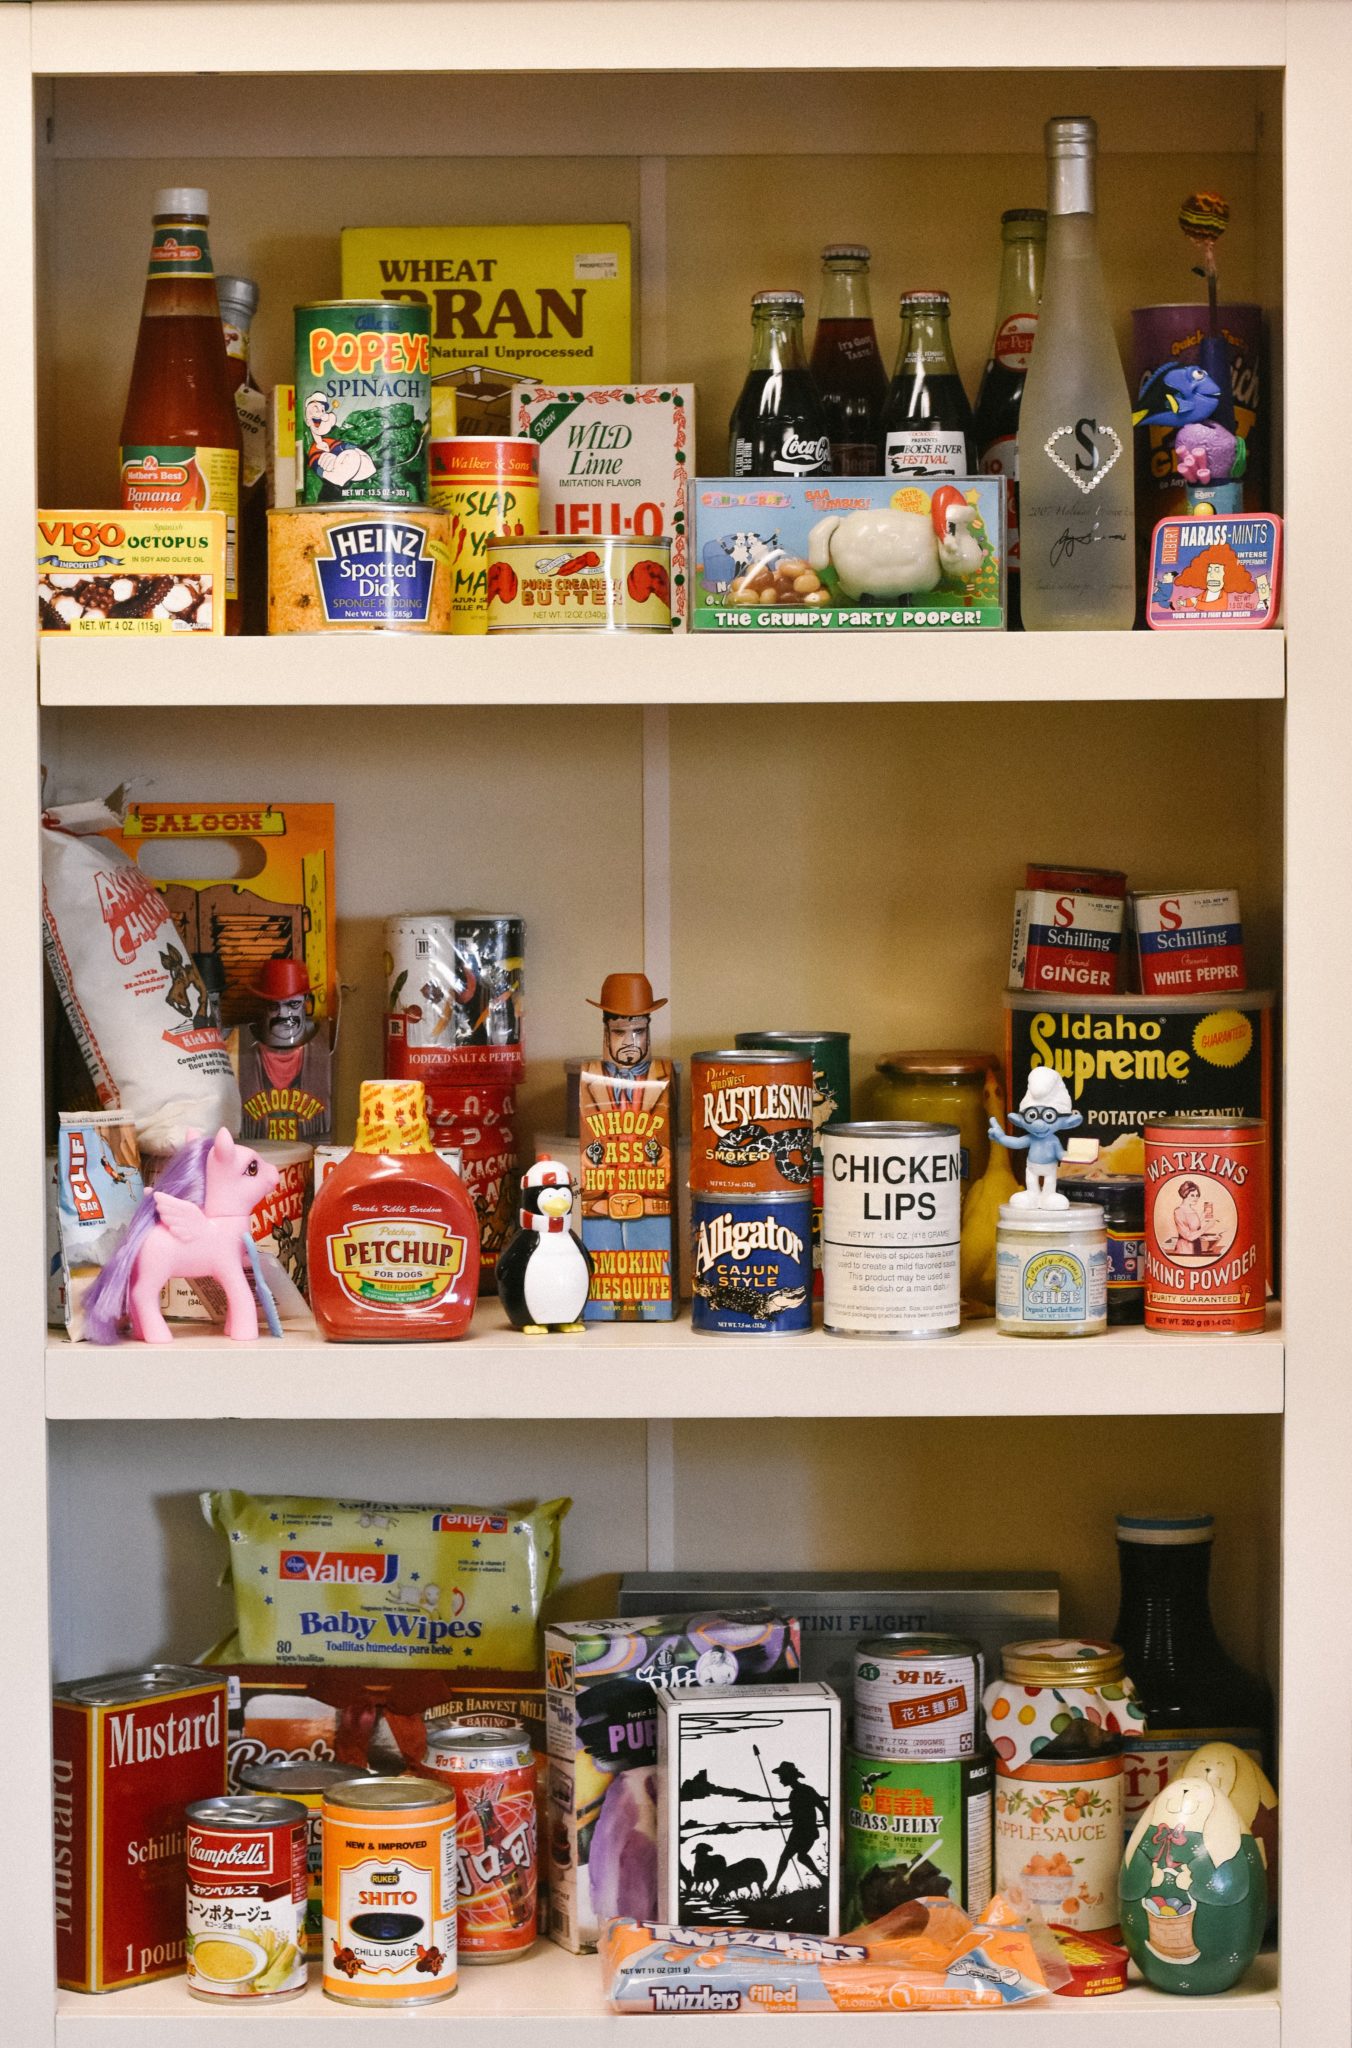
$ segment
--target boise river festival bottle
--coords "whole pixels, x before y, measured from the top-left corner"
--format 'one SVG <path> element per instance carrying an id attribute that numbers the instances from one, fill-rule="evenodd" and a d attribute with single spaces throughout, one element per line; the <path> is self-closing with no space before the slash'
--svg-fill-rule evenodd
<path id="1" fill-rule="evenodd" d="M 1046 126 L 1049 195 L 1046 280 L 1020 414 L 1020 535 L 1022 619 L 1029 630 L 1131 629 L 1135 610 L 1132 409 L 1107 303 L 1096 237 L 1095 212 L 1096 123 L 1088 117 L 1053 118 Z"/>
<path id="2" fill-rule="evenodd" d="M 811 368 L 826 414 L 831 444 L 832 472 L 836 475 L 878 476 L 882 473 L 879 422 L 888 384 L 871 313 L 869 289 L 870 250 L 863 245 L 836 244 L 822 250 L 823 279 L 820 309 L 812 347 Z"/>
<path id="3" fill-rule="evenodd" d="M 981 472 L 1005 478 L 1006 515 L 1007 623 L 1012 630 L 1019 627 L 1018 429 L 1021 402 L 1037 324 L 1046 234 L 1046 215 L 1043 210 L 1018 208 L 1005 211 L 1001 217 L 1003 252 L 995 330 L 975 409 L 976 453 Z"/>
<path id="4" fill-rule="evenodd" d="M 974 474 L 975 454 L 972 412 L 956 364 L 949 331 L 950 300 L 947 292 L 926 290 L 904 293 L 900 303 L 901 331 L 896 367 L 886 400 L 882 420 L 885 474 L 922 480 Z"/>
<path id="5" fill-rule="evenodd" d="M 730 423 L 729 472 L 734 476 L 815 476 L 831 474 L 830 443 L 826 413 L 805 356 L 803 344 L 803 294 L 794 290 L 757 292 L 752 299 L 753 344 L 749 371 Z"/>

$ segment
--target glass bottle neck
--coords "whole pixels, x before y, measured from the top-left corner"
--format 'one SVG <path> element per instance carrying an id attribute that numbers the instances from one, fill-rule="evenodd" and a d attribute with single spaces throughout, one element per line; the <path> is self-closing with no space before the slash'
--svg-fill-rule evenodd
<path id="1" fill-rule="evenodd" d="M 1005 239 L 998 297 L 996 322 L 997 328 L 1007 319 L 1019 313 L 1035 314 L 1038 306 L 1046 235 L 1019 234 Z"/>
<path id="2" fill-rule="evenodd" d="M 1049 223 L 1058 217 L 1080 214 L 1093 216 L 1096 210 L 1096 162 L 1092 153 L 1071 156 L 1053 155 L 1048 158 L 1048 206 Z"/>
<path id="3" fill-rule="evenodd" d="M 827 264 L 824 268 L 819 318 L 825 320 L 872 321 L 868 265 L 861 262 L 838 265 Z"/>
<path id="4" fill-rule="evenodd" d="M 1127 1652 L 1129 1672 L 1133 1655 L 1142 1665 L 1194 1665 L 1220 1653 L 1209 1604 L 1210 1543 L 1163 1545 L 1118 1542 L 1122 1598 L 1114 1636 Z"/>
<path id="5" fill-rule="evenodd" d="M 778 372 L 807 367 L 804 349 L 801 314 L 776 313 L 754 314 L 750 370 Z"/>
<path id="6" fill-rule="evenodd" d="M 948 315 L 932 311 L 904 312 L 896 373 L 898 377 L 908 372 L 958 375 L 950 337 Z"/>

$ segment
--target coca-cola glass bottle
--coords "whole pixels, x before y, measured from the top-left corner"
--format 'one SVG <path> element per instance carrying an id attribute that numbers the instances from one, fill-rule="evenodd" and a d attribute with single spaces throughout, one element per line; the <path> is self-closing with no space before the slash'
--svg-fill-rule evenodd
<path id="1" fill-rule="evenodd" d="M 730 423 L 729 473 L 734 476 L 811 476 L 831 474 L 830 443 L 826 415 L 802 345 L 804 296 L 798 291 L 764 291 L 752 296 L 753 343 L 749 371 Z"/>
<path id="2" fill-rule="evenodd" d="M 832 472 L 836 475 L 881 475 L 879 423 L 888 383 L 872 319 L 869 290 L 870 249 L 858 244 L 836 244 L 822 250 L 823 280 L 819 316 L 812 347 L 811 368 L 825 409 L 831 445 Z"/>
<path id="3" fill-rule="evenodd" d="M 981 472 L 1005 478 L 1006 515 L 1007 623 L 1013 629 L 1019 627 L 1018 427 L 1021 401 L 1036 330 L 1046 235 L 1046 215 L 1043 209 L 1018 208 L 1001 215 L 1003 254 L 994 334 L 975 409 L 976 452 Z"/>
<path id="4" fill-rule="evenodd" d="M 881 421 L 885 474 L 926 481 L 947 476 L 971 476 L 975 471 L 973 416 L 955 361 L 949 330 L 950 299 L 946 291 L 911 291 L 901 297 L 901 334 L 896 368 L 887 396 Z"/>

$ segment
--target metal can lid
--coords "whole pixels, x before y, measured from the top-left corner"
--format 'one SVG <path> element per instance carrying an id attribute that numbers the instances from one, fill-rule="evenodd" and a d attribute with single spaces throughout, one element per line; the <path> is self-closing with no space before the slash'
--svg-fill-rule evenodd
<path id="1" fill-rule="evenodd" d="M 427 1779 L 410 1775 L 349 1780 L 340 1786 L 325 1792 L 325 1802 L 352 1809 L 375 1812 L 441 1808 L 453 1803 L 453 1795 Z"/>
<path id="2" fill-rule="evenodd" d="M 223 311 L 227 305 L 243 312 L 249 319 L 256 312 L 260 298 L 259 286 L 251 279 L 230 275 L 218 275 L 216 279 L 218 301 Z"/>
<path id="3" fill-rule="evenodd" d="M 1001 1228 L 1044 1236 L 1066 1235 L 1077 1237 L 1104 1232 L 1106 1225 L 1104 1209 L 1098 1203 L 1075 1201 L 1064 1208 L 1016 1207 L 1011 1203 L 1001 1204 L 998 1213 L 998 1223 Z"/>
<path id="4" fill-rule="evenodd" d="M 973 1051 L 918 1050 L 889 1052 L 880 1057 L 876 1063 L 876 1071 L 901 1078 L 930 1077 L 944 1079 L 983 1078 L 991 1068 L 998 1068 L 999 1062 L 996 1054 Z"/>
<path id="5" fill-rule="evenodd" d="M 451 1722 L 435 1726 L 426 1730 L 426 1758 L 429 1762 L 451 1755 L 464 1758 L 468 1762 L 488 1762 L 497 1756 L 509 1762 L 530 1759 L 533 1753 L 527 1733 L 522 1723 L 516 1722 L 496 1727 L 489 1727 L 461 1722 Z"/>
<path id="6" fill-rule="evenodd" d="M 858 260 L 866 262 L 871 261 L 871 248 L 860 243 L 838 243 L 824 246 L 821 252 L 822 262 L 828 262 L 834 260 Z"/>
<path id="7" fill-rule="evenodd" d="M 310 504 L 300 504 L 268 507 L 268 519 L 280 519 L 299 514 L 324 515 L 352 520 L 359 517 L 364 520 L 370 515 L 374 520 L 408 519 L 411 514 L 430 522 L 448 522 L 450 515 L 431 505 L 404 501 L 364 498 L 359 500 L 333 500 Z"/>
<path id="8" fill-rule="evenodd" d="M 771 1049 L 760 1049 L 735 1046 L 731 1048 L 706 1049 L 691 1054 L 691 1064 L 706 1062 L 727 1062 L 740 1065 L 802 1065 L 810 1063 L 808 1054 L 794 1051 Z"/>
<path id="9" fill-rule="evenodd" d="M 154 217 L 184 214 L 189 216 L 206 218 L 209 212 L 208 191 L 204 188 L 176 187 L 156 190 L 152 209 Z"/>
<path id="10" fill-rule="evenodd" d="M 779 307 L 801 310 L 805 302 L 802 291 L 773 289 L 758 291 L 752 295 L 752 309 L 758 307 Z"/>
<path id="11" fill-rule="evenodd" d="M 859 1640 L 855 1650 L 856 1666 L 861 1658 L 906 1658 L 923 1655 L 961 1656 L 981 1660 L 983 1651 L 975 1640 L 951 1635 L 901 1631 L 873 1635 Z"/>
<path id="12" fill-rule="evenodd" d="M 1210 1512 L 1173 1517 L 1128 1515 L 1119 1513 L 1116 1519 L 1117 1541 L 1160 1546 L 1192 1545 L 1212 1542 L 1215 1531 L 1215 1518 Z"/>
<path id="13" fill-rule="evenodd" d="M 419 325 L 424 318 L 430 322 L 430 306 L 412 301 L 354 297 L 340 298 L 298 303 L 293 310 L 298 314 L 312 311 L 355 310 L 381 313 L 392 325 L 396 318 L 407 318 Z"/>
<path id="14" fill-rule="evenodd" d="M 138 1671 L 125 1672 L 57 1685 L 52 1691 L 55 1698 L 87 1706 L 113 1706 L 132 1705 L 144 1700 L 189 1690 L 224 1690 L 225 1679 L 199 1667 L 182 1667 L 166 1664 L 157 1664 Z"/>
<path id="15" fill-rule="evenodd" d="M 1125 1655 L 1120 1646 L 1104 1640 L 1077 1638 L 1031 1640 L 1005 1645 L 1002 1650 L 1003 1675 L 1006 1680 L 1024 1684 L 1097 1686 L 1121 1678 L 1125 1668 Z"/>
<path id="16" fill-rule="evenodd" d="M 961 1134 L 958 1126 L 941 1122 L 877 1120 L 832 1122 L 823 1127 L 821 1136 L 844 1137 L 858 1137 L 878 1139 L 951 1138 L 956 1142 Z"/>
<path id="17" fill-rule="evenodd" d="M 200 1826 L 226 1831 L 293 1826 L 307 1823 L 306 1808 L 294 1799 L 243 1793 L 223 1795 L 190 1803 L 184 1808 L 186 1818 Z"/>
<path id="18" fill-rule="evenodd" d="M 759 1048 L 770 1049 L 783 1045 L 792 1047 L 831 1044 L 848 1047 L 850 1040 L 849 1032 L 834 1030 L 796 1030 L 771 1029 L 760 1031 L 741 1031 L 736 1034 L 735 1044 L 740 1051 Z"/>
<path id="19" fill-rule="evenodd" d="M 1156 1134 L 1167 1141 L 1174 1137 L 1191 1135 L 1214 1136 L 1219 1132 L 1265 1132 L 1267 1126 L 1264 1118 L 1224 1115 L 1181 1114 L 1152 1118 L 1144 1124 L 1144 1132 L 1147 1139 Z"/>
<path id="20" fill-rule="evenodd" d="M 252 1791 L 282 1795 L 323 1792 L 333 1785 L 366 1778 L 371 1775 L 366 1769 L 306 1758 L 291 1758 L 271 1763 L 256 1763 L 244 1766 L 239 1773 L 240 1785 Z"/>

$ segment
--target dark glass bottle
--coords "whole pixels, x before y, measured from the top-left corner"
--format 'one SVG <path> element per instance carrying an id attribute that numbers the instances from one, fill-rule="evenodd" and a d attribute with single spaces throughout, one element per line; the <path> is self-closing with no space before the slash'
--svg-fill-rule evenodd
<path id="1" fill-rule="evenodd" d="M 819 315 L 812 348 L 811 367 L 826 414 L 831 444 L 832 473 L 836 475 L 880 475 L 882 471 L 879 423 L 888 383 L 877 341 L 868 293 L 870 252 L 866 246 L 839 244 L 822 250 L 823 280 Z"/>
<path id="2" fill-rule="evenodd" d="M 1046 233 L 1046 215 L 1043 209 L 1010 209 L 1001 215 L 1003 252 L 995 330 L 975 409 L 976 452 L 982 473 L 1004 476 L 1006 488 L 1007 623 L 1012 630 L 1020 627 L 1018 516 L 1018 423 L 1021 400 L 1036 331 Z"/>
<path id="3" fill-rule="evenodd" d="M 1210 1741 L 1225 1741 L 1251 1753 L 1265 1770 L 1270 1743 L 1272 1704 L 1267 1683 L 1243 1670 L 1227 1653 L 1217 1637 L 1211 1615 L 1208 1586 L 1215 1518 L 1202 1514 L 1171 1518 L 1120 1516 L 1116 1519 L 1122 1599 L 1114 1633 L 1125 1654 L 1127 1670 L 1146 1710 L 1146 1733 L 1129 1738 L 1126 1766 L 1126 1822 L 1128 1830 L 1174 1772 L 1180 1759 Z"/>
<path id="4" fill-rule="evenodd" d="M 729 473 L 734 476 L 814 476 L 831 474 L 829 429 L 825 412 L 803 348 L 803 294 L 795 291 L 770 291 L 752 296 L 753 345 L 748 374 L 730 422 Z"/>
<path id="5" fill-rule="evenodd" d="M 922 481 L 975 474 L 974 418 L 957 367 L 949 332 L 950 298 L 946 292 L 910 291 L 900 299 L 901 333 L 896 367 L 884 405 L 881 426 L 884 448 L 884 474 Z"/>

